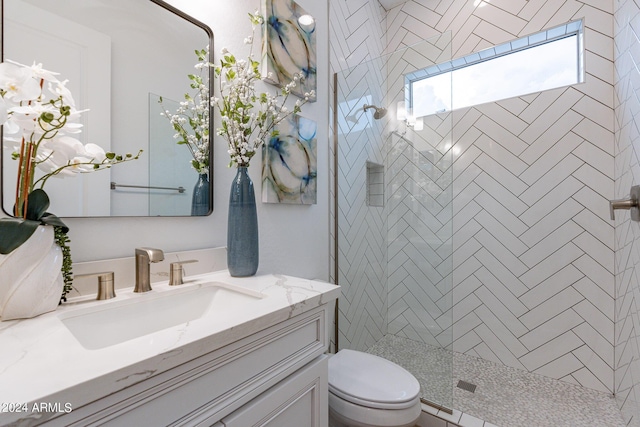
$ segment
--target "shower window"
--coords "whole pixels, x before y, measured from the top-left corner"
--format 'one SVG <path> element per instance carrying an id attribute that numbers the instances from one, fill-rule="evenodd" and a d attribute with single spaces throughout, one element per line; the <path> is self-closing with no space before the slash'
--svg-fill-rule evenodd
<path id="1" fill-rule="evenodd" d="M 582 21 L 575 21 L 554 28 L 506 43 L 460 58 L 423 69 L 405 76 L 407 102 L 414 118 L 500 100 L 584 82 L 583 62 Z"/>

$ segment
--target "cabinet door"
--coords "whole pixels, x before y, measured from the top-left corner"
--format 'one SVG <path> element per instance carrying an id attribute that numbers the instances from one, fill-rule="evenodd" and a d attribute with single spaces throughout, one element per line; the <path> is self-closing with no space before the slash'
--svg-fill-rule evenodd
<path id="1" fill-rule="evenodd" d="M 328 357 L 323 355 L 319 357 L 249 403 L 223 419 L 222 423 L 227 427 L 326 427 L 328 423 Z"/>

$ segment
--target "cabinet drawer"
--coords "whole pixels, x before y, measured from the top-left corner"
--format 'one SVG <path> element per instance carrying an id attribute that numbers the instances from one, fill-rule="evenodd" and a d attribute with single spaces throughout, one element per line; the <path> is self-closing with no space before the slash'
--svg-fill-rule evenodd
<path id="1" fill-rule="evenodd" d="M 222 424 L 226 427 L 282 427 L 286 426 L 305 427 L 326 427 L 328 423 L 328 356 L 321 356 L 311 363 L 260 396 L 222 420 Z"/>
<path id="2" fill-rule="evenodd" d="M 226 416 L 317 357 L 324 353 L 328 345 L 328 335 L 325 327 L 328 309 L 325 305 L 292 318 L 153 377 L 61 417 L 52 420 L 46 425 L 57 426 L 139 425 L 188 426 L 196 425 L 204 420 L 208 420 L 210 425 Z"/>

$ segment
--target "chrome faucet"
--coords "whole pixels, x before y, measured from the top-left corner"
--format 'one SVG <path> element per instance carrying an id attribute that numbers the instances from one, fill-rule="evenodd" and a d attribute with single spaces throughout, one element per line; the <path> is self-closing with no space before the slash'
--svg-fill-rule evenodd
<path id="1" fill-rule="evenodd" d="M 150 263 L 160 262 L 164 260 L 164 255 L 162 250 L 158 249 L 142 247 L 142 248 L 135 248 L 135 265 L 136 275 L 134 292 L 138 293 L 151 291 L 152 290 L 150 282 Z"/>

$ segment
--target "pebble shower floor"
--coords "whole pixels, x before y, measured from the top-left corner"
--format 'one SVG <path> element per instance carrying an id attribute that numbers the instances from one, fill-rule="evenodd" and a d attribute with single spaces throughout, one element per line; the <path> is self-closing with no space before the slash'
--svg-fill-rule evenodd
<path id="1" fill-rule="evenodd" d="M 368 352 L 385 358 L 402 366 L 413 374 L 420 381 L 423 397 L 431 400 L 438 399 L 438 393 L 450 392 L 446 384 L 453 388 L 453 409 L 501 427 L 624 427 L 623 418 L 617 407 L 614 399 L 611 395 L 497 364 L 478 358 L 453 352 L 453 375 L 451 375 L 451 352 L 401 337 L 387 335 L 370 348 Z M 478 386 L 473 393 L 457 387 L 459 379 Z"/>

